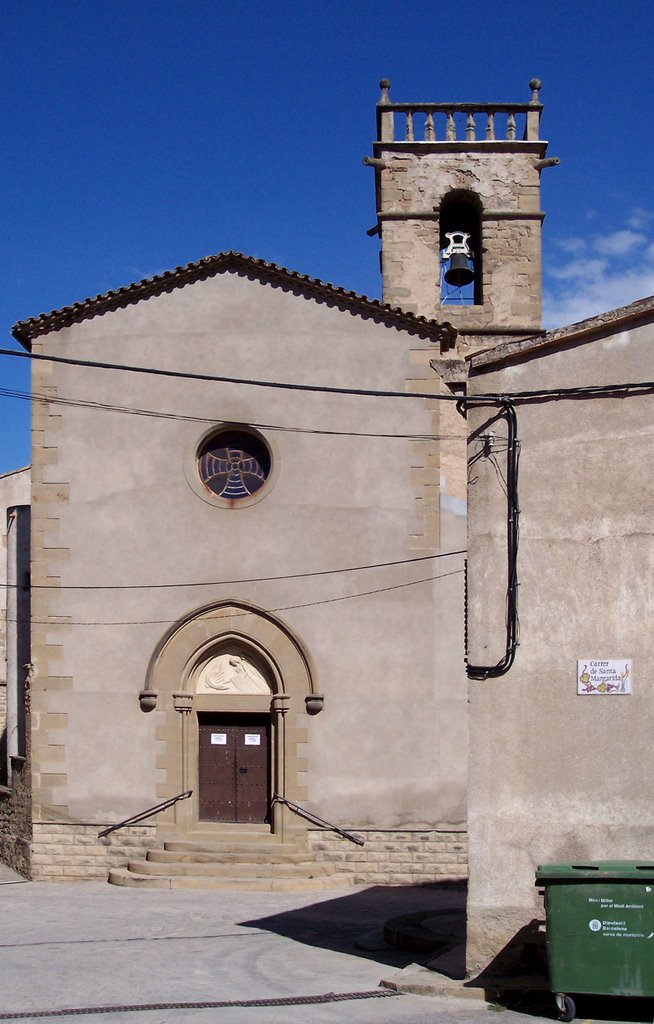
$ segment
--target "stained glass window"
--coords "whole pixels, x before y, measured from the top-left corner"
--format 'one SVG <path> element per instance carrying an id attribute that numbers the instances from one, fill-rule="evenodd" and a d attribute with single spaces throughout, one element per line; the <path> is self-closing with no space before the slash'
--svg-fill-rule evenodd
<path id="1" fill-rule="evenodd" d="M 270 454 L 264 442 L 254 435 L 242 430 L 228 430 L 214 435 L 203 445 L 198 455 L 198 472 L 204 486 L 215 495 L 226 500 L 238 501 L 249 497 L 259 490 L 267 480 L 270 470 Z"/>

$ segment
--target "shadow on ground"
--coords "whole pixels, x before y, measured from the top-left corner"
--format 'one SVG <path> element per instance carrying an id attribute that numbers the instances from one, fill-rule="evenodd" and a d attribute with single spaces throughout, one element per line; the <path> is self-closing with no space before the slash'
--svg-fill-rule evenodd
<path id="1" fill-rule="evenodd" d="M 537 1017 L 559 1019 L 553 994 L 550 990 L 545 939 L 545 922 L 535 919 L 521 929 L 485 969 L 473 980 L 466 982 L 467 986 L 483 988 L 487 999 L 497 1005 Z M 641 1024 L 652 1024 L 654 1017 L 654 1000 L 619 997 L 580 995 L 566 992 L 575 999 L 576 1020 L 598 1022 L 637 1022 Z"/>
<path id="2" fill-rule="evenodd" d="M 265 930 L 303 944 L 361 957 L 400 970 L 412 964 L 424 964 L 436 973 L 448 960 L 457 961 L 449 977 L 457 977 L 461 935 L 465 934 L 466 885 L 433 883 L 414 887 L 375 886 L 279 914 L 239 922 L 242 926 Z M 557 1020 L 558 1016 L 553 996 L 548 987 L 542 922 L 534 921 L 521 931 L 478 978 L 463 983 L 464 988 L 483 988 L 487 999 L 499 1010 L 510 1009 L 529 1016 Z M 652 1024 L 654 1017 L 654 1000 L 579 996 L 575 998 L 578 1021 Z M 436 934 L 443 941 L 430 949 L 423 945 L 425 930 Z M 389 945 L 385 938 L 396 929 L 406 948 Z"/>
<path id="3" fill-rule="evenodd" d="M 576 1008 L 576 1021 L 591 1024 L 626 1022 L 630 1024 L 652 1024 L 654 1017 L 654 999 L 621 998 L 604 996 L 574 996 Z M 559 1020 L 553 995 L 543 992 L 507 993 L 496 1005 L 530 1016 L 555 1020 Z"/>
<path id="4" fill-rule="evenodd" d="M 384 927 L 388 922 L 404 915 L 424 914 L 459 916 L 465 928 L 465 913 L 466 891 L 464 885 L 449 883 L 431 883 L 425 885 L 408 887 L 374 886 L 294 910 L 262 918 L 240 922 L 241 926 L 263 929 L 305 944 L 374 960 L 388 966 L 402 967 L 414 962 L 423 962 L 433 956 L 432 952 L 422 952 L 415 949 L 396 949 L 384 940 Z"/>

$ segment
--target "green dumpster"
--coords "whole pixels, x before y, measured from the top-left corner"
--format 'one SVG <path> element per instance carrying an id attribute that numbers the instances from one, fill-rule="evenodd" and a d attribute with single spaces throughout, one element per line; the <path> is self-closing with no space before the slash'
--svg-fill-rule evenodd
<path id="1" fill-rule="evenodd" d="M 654 997 L 654 864 L 634 861 L 599 861 L 574 864 L 544 864 L 537 868 L 536 884 L 545 890 L 548 962 L 551 988 L 555 996 L 561 1020 L 572 1021 L 577 1011 L 570 993 L 615 996 Z"/>

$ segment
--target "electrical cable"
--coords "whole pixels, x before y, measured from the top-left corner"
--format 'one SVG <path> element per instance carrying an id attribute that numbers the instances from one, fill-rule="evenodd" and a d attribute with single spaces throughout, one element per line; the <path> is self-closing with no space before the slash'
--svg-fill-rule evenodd
<path id="1" fill-rule="evenodd" d="M 187 414 L 167 412 L 113 404 L 96 402 L 89 400 L 67 398 L 0 388 L 0 396 L 44 404 L 61 405 L 67 407 L 92 409 L 167 420 L 213 424 L 217 422 L 216 417 L 205 417 Z M 253 422 L 241 422 L 229 420 L 231 426 L 245 426 L 274 431 L 335 436 L 419 440 L 429 441 L 436 440 L 461 440 L 461 434 L 446 434 L 416 433 L 404 434 L 297 427 Z"/>
<path id="2" fill-rule="evenodd" d="M 508 401 L 523 401 L 553 398 L 598 397 L 625 393 L 654 392 L 654 381 L 625 382 L 616 384 L 579 386 L 461 396 L 450 393 L 428 394 L 420 392 L 354 388 L 262 380 L 168 370 L 162 368 L 113 363 L 0 348 L 0 355 L 31 360 L 44 361 L 73 366 L 77 366 L 209 382 L 214 382 L 303 392 L 350 395 L 361 397 L 392 398 L 415 398 L 468 404 Z"/>
<path id="3" fill-rule="evenodd" d="M 450 401 L 458 401 L 458 396 L 447 394 L 432 395 L 419 392 L 401 391 L 390 391 L 378 389 L 360 389 L 332 386 L 261 380 L 169 370 L 161 368 L 103 362 L 31 352 L 20 352 L 15 350 L 0 348 L 0 355 L 50 362 L 66 365 L 135 373 L 172 378 L 217 383 L 222 383 L 301 392 L 349 395 L 360 397 L 395 398 L 444 399 Z"/>
<path id="4" fill-rule="evenodd" d="M 594 385 L 574 386 L 563 388 L 557 388 L 509 392 L 486 397 L 493 397 L 497 399 L 504 397 L 517 404 L 523 402 L 542 399 L 559 398 L 565 399 L 580 397 L 584 398 L 601 397 L 630 393 L 641 393 L 654 392 L 654 381 L 641 381 L 609 384 L 605 385 Z"/>
<path id="5" fill-rule="evenodd" d="M 236 585 L 250 583 L 273 582 L 346 573 L 418 563 L 466 553 L 466 548 L 422 556 L 383 562 L 343 567 L 334 569 L 318 570 L 270 576 L 242 578 L 229 580 L 165 583 L 155 584 L 139 584 L 93 585 L 89 584 L 69 585 L 31 584 L 25 586 L 18 584 L 7 584 L 7 589 L 47 590 L 55 593 L 65 591 L 112 591 L 170 589 L 176 589 L 190 587 L 206 587 Z"/>
<path id="6" fill-rule="evenodd" d="M 275 613 L 326 605 L 394 591 L 457 575 L 463 573 L 465 569 L 461 568 L 446 573 L 438 574 L 425 578 L 351 594 L 282 606 L 267 608 L 266 612 Z M 108 621 L 85 621 L 68 619 L 60 616 L 58 621 L 51 621 L 57 616 L 52 616 L 47 619 L 37 617 L 9 618 L 6 621 L 24 625 L 28 623 L 49 626 L 111 626 L 172 625 L 179 619 Z M 217 614 L 205 614 L 202 618 L 209 620 L 233 618 L 252 614 L 252 610 L 241 612 L 231 612 L 227 615 Z"/>
<path id="7" fill-rule="evenodd" d="M 518 472 L 520 443 L 517 438 L 517 421 L 514 403 L 551 400 L 623 396 L 654 393 L 654 381 L 627 382 L 604 385 L 595 385 L 461 396 L 450 393 L 428 395 L 418 392 L 345 388 L 330 386 L 258 380 L 166 370 L 159 368 L 143 367 L 0 349 L 0 355 L 48 361 L 62 364 L 115 370 L 161 376 L 312 393 L 340 394 L 364 397 L 389 398 L 418 398 L 423 400 L 456 402 L 458 411 L 463 415 L 468 407 L 477 407 L 490 404 L 499 406 L 506 418 L 508 430 L 506 488 L 507 510 L 507 578 L 505 628 L 505 653 L 497 664 L 489 666 L 468 664 L 468 676 L 477 679 L 494 678 L 507 672 L 513 664 L 518 643 L 519 624 L 517 606 L 517 559 L 519 536 Z M 279 611 L 349 599 L 344 597 L 275 609 Z M 71 622 L 63 624 L 96 625 L 123 625 L 147 623 L 75 623 Z M 409 583 L 381 589 L 390 590 L 415 584 Z M 362 593 L 348 597 L 367 596 Z"/>
<path id="8" fill-rule="evenodd" d="M 507 424 L 506 463 L 506 478 L 502 480 L 500 471 L 498 478 L 506 498 L 507 562 L 507 577 L 505 607 L 505 651 L 501 659 L 495 665 L 477 665 L 467 662 L 467 673 L 470 678 L 480 680 L 498 677 L 507 673 L 513 664 L 519 642 L 518 589 L 518 572 L 519 520 L 520 514 L 518 488 L 518 478 L 520 443 L 517 437 L 517 416 L 511 401 L 505 398 L 496 403 L 484 403 L 501 405 L 497 414 L 490 423 L 503 416 Z M 497 476 L 499 468 L 494 457 L 491 462 Z"/>

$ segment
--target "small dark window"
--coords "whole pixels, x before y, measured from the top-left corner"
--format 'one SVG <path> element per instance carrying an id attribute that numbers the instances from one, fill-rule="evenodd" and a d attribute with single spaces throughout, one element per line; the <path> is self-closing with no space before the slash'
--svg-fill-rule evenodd
<path id="1" fill-rule="evenodd" d="M 227 501 L 237 502 L 253 495 L 264 485 L 269 476 L 271 465 L 270 453 L 263 440 L 248 431 L 240 430 L 225 430 L 211 436 L 203 445 L 198 454 L 198 472 L 203 485 L 213 494 Z"/>

